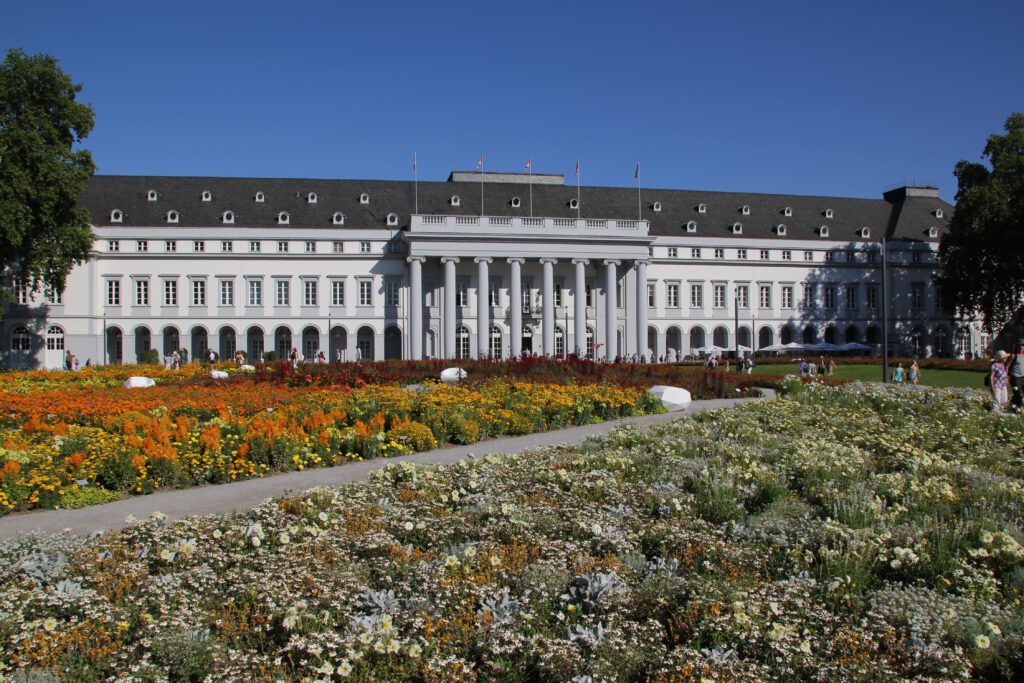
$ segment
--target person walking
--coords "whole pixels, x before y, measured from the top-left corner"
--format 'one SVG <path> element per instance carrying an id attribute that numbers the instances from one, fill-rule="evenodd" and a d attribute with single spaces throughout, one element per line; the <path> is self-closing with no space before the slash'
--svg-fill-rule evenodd
<path id="1" fill-rule="evenodd" d="M 999 350 L 991 361 L 990 366 L 988 380 L 988 384 L 997 408 L 1001 410 L 1005 409 L 1009 401 L 1008 386 L 1008 376 L 1005 364 L 1010 355 L 1003 350 Z"/>
<path id="2" fill-rule="evenodd" d="M 892 377 L 891 376 L 892 381 L 899 385 L 903 384 L 905 377 L 905 370 L 902 362 L 899 362 L 897 367 L 893 370 Z"/>
<path id="3" fill-rule="evenodd" d="M 1014 353 L 1010 354 L 1006 360 L 1005 365 L 1009 378 L 1009 384 L 1012 391 L 1011 405 L 1014 412 L 1019 412 L 1022 408 L 1022 403 L 1024 403 L 1024 338 L 1017 340 L 1016 349 Z"/>
<path id="4" fill-rule="evenodd" d="M 836 365 L 834 357 L 830 356 L 828 359 L 828 375 L 833 376 L 835 371 Z"/>
<path id="5" fill-rule="evenodd" d="M 920 377 L 920 369 L 918 363 L 915 358 L 909 369 L 908 374 L 908 379 L 912 384 L 917 385 L 919 381 Z"/>

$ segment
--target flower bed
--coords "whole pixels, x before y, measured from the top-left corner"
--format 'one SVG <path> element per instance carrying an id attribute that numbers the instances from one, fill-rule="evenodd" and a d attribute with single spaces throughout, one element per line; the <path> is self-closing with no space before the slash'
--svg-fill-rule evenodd
<path id="1" fill-rule="evenodd" d="M 5 395 L 6 411 L 0 418 L 0 513 L 40 507 L 72 507 L 167 487 L 181 487 L 259 477 L 271 472 L 293 470 L 430 449 L 441 443 L 469 444 L 486 437 L 534 432 L 660 410 L 660 404 L 639 388 L 599 385 L 556 385 L 492 380 L 465 387 L 430 383 L 411 391 L 392 384 L 330 389 L 292 387 L 241 379 L 228 383 L 173 383 L 132 391 L 91 386 L 77 390 L 43 390 Z"/>
<path id="2" fill-rule="evenodd" d="M 856 386 L 838 389 L 811 388 L 790 399 L 748 405 L 646 430 L 626 429 L 577 449 L 555 449 L 533 456 L 480 458 L 448 467 L 390 466 L 367 482 L 266 503 L 250 513 L 188 519 L 166 526 L 158 517 L 96 539 L 23 540 L 0 545 L 0 659 L 12 669 L 80 681 L 101 678 L 255 680 L 587 681 L 812 680 L 1012 680 L 1024 666 L 1024 550 L 1020 527 L 1024 494 L 1024 421 L 990 412 L 977 392 L 918 392 Z"/>

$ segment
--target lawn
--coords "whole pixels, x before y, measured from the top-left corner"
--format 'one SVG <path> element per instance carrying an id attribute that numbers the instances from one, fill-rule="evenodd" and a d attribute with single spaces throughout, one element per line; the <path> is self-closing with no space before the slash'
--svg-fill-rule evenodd
<path id="1" fill-rule="evenodd" d="M 976 371 L 939 369 L 923 369 L 921 373 L 920 384 L 937 387 L 964 387 L 975 388 L 984 390 L 983 381 L 986 373 Z M 835 377 L 845 379 L 878 382 L 882 380 L 882 365 L 865 365 L 859 364 L 843 365 L 840 360 L 837 365 Z M 754 373 L 775 374 L 798 374 L 798 364 L 763 364 L 755 367 Z M 893 364 L 890 368 L 890 375 L 895 366 Z"/>
<path id="2" fill-rule="evenodd" d="M 1024 667 L 1024 538 L 1019 524 L 1024 512 L 1024 420 L 992 412 L 986 397 L 962 390 L 912 392 L 873 385 L 810 388 L 784 398 L 706 414 L 645 430 L 627 428 L 580 446 L 512 457 L 486 456 L 447 466 L 391 465 L 366 482 L 268 502 L 251 511 L 164 523 L 159 515 L 97 538 L 21 539 L 0 544 L 0 661 L 27 680 L 148 680 L 469 681 L 786 681 L 1013 680 Z"/>

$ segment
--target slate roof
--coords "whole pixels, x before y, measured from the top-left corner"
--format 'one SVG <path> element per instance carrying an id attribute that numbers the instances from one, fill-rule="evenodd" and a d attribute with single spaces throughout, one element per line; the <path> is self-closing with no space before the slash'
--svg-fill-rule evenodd
<path id="1" fill-rule="evenodd" d="M 291 227 L 331 227 L 335 211 L 345 214 L 345 228 L 387 228 L 387 214 L 398 214 L 398 228 L 407 228 L 414 209 L 414 184 L 410 181 L 184 177 L 100 176 L 92 178 L 78 203 L 91 213 L 94 226 L 112 226 L 110 214 L 114 208 L 125 213 L 121 225 L 142 227 L 167 226 L 167 211 L 177 211 L 181 227 L 222 227 L 222 213 L 232 211 L 238 227 L 278 227 L 278 213 L 288 212 Z M 932 190 L 896 189 L 874 199 L 642 188 L 640 193 L 642 217 L 650 222 L 651 236 L 694 236 L 686 231 L 688 221 L 697 221 L 696 236 L 730 238 L 808 239 L 863 241 L 858 232 L 865 226 L 871 229 L 869 241 L 878 241 L 883 237 L 938 242 L 954 209 Z M 481 184 L 473 182 L 419 182 L 418 187 L 419 214 L 477 215 L 481 214 Z M 636 188 L 580 187 L 580 217 L 632 219 L 638 216 L 638 197 Z M 530 187 L 522 183 L 482 183 L 485 214 L 501 216 L 530 216 Z M 577 212 L 569 203 L 578 196 L 575 185 L 533 185 L 533 216 L 576 218 Z M 148 190 L 157 191 L 157 201 L 147 201 Z M 929 226 L 939 229 L 937 238 L 928 237 Z M 258 203 L 253 199 L 259 191 L 265 194 L 265 202 Z M 734 223 L 742 223 L 742 234 L 732 233 Z M 820 226 L 829 226 L 829 237 L 820 236 Z M 460 206 L 450 205 L 452 195 L 460 196 Z M 370 196 L 369 204 L 359 204 L 363 192 Z M 212 193 L 211 201 L 201 201 L 204 190 Z M 308 203 L 308 194 L 316 193 L 317 203 Z M 786 225 L 785 236 L 778 235 L 779 224 Z M 512 207 L 513 196 L 521 200 L 519 208 Z M 699 214 L 698 205 L 705 204 L 707 213 Z M 661 211 L 653 211 L 654 202 L 661 202 Z M 943 218 L 935 217 L 935 209 L 943 211 Z M 792 216 L 784 216 L 786 206 L 791 208 Z M 743 206 L 749 207 L 749 215 L 743 215 Z"/>

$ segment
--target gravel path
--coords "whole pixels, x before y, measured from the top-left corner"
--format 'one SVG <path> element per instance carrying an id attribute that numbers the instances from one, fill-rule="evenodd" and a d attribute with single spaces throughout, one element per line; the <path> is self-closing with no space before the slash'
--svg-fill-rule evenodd
<path id="1" fill-rule="evenodd" d="M 193 515 L 221 513 L 251 508 L 270 498 L 299 493 L 313 487 L 341 485 L 365 479 L 372 472 L 392 463 L 403 462 L 442 464 L 452 463 L 472 455 L 495 453 L 513 454 L 559 445 L 577 445 L 590 437 L 603 435 L 624 424 L 641 426 L 660 423 L 714 409 L 733 406 L 756 398 L 693 401 L 687 409 L 669 413 L 626 418 L 600 423 L 513 437 L 496 438 L 471 445 L 446 447 L 405 456 L 356 462 L 328 468 L 317 468 L 284 473 L 259 479 L 159 492 L 75 510 L 46 510 L 15 514 L 0 518 L 0 540 L 28 533 L 52 533 L 66 530 L 79 534 L 122 528 L 129 514 L 143 519 L 156 511 L 164 513 L 171 520 Z M 763 390 L 767 398 L 774 398 L 774 392 Z"/>

